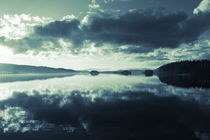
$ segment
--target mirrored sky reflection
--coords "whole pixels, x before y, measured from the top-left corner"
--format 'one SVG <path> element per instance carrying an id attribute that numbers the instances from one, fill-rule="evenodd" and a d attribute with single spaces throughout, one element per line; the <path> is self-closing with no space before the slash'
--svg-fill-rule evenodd
<path id="1" fill-rule="evenodd" d="M 34 135 L 34 139 L 38 139 L 40 135 L 48 136 L 52 139 L 85 139 L 111 139 L 120 138 L 128 140 L 133 139 L 146 139 L 160 138 L 165 139 L 169 138 L 176 139 L 187 139 L 192 140 L 198 138 L 204 140 L 208 140 L 210 133 L 210 114 L 209 110 L 210 106 L 210 89 L 192 88 L 187 89 L 171 86 L 161 83 L 156 76 L 150 77 L 144 77 L 143 75 L 135 76 L 109 75 L 102 74 L 98 76 L 78 75 L 69 77 L 27 81 L 0 83 L 0 90 L 1 94 L 0 101 L 0 139 L 13 139 L 11 138 L 27 139 Z"/>
<path id="2" fill-rule="evenodd" d="M 0 0 L 0 65 L 3 63 L 72 69 L 78 71 L 78 75 L 67 76 L 52 74 L 45 77 L 38 77 L 43 74 L 25 73 L 11 69 L 15 74 L 11 74 L 6 70 L 0 76 L 0 140 L 130 140 L 210 140 L 210 87 L 210 80 L 205 77 L 188 77 L 183 80 L 183 76 L 159 77 L 146 77 L 142 75 L 129 76 L 106 74 L 102 74 L 95 76 L 81 75 L 82 71 L 96 70 L 100 71 L 135 70 L 156 69 L 161 66 L 168 63 L 187 60 L 210 60 L 210 0 Z M 197 82 L 187 82 L 193 79 Z M 190 87 L 195 88 L 185 88 L 187 84 Z M 195 87 L 198 85 L 203 88 Z"/>

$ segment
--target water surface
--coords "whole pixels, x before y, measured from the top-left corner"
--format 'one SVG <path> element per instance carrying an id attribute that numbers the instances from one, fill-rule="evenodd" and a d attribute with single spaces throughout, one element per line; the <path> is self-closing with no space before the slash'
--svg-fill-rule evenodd
<path id="1" fill-rule="evenodd" d="M 112 139 L 124 139 L 128 140 L 137 139 L 183 139 L 187 140 L 200 139 L 204 140 L 210 138 L 210 89 L 206 88 L 188 88 L 172 86 L 161 82 L 158 77 L 154 76 L 150 77 L 145 77 L 144 75 L 128 76 L 109 74 L 102 74 L 97 76 L 85 75 L 73 75 L 60 77 L 34 78 L 32 79 L 18 80 L 18 77 L 13 77 L 17 80 L 8 80 L 0 82 L 0 139 L 11 139 L 15 137 L 22 139 L 41 139 L 40 136 L 50 137 L 52 139 L 97 139 L 101 140 Z"/>

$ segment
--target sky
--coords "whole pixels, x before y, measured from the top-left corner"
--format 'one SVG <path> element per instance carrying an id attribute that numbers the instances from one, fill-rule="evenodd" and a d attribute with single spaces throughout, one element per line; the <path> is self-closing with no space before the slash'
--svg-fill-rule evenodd
<path id="1" fill-rule="evenodd" d="M 142 69 L 151 68 L 153 69 L 170 62 L 186 60 L 191 60 L 210 59 L 210 19 L 210 0 L 115 0 L 38 0 L 34 1 L 22 0 L 0 0 L 0 63 L 7 63 L 42 66 L 59 67 L 80 70 L 88 70 L 92 69 L 101 70 L 132 69 Z"/>

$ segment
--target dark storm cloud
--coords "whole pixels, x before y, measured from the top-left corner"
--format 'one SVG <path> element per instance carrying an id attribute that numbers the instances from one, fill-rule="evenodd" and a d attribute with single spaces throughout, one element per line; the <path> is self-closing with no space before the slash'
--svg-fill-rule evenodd
<path id="1" fill-rule="evenodd" d="M 180 12 L 179 13 L 167 14 L 160 12 L 156 13 L 151 11 L 143 12 L 136 11 L 134 12 L 130 12 L 126 14 L 117 16 L 93 16 L 89 24 L 82 26 L 78 20 L 68 21 L 59 21 L 53 22 L 45 26 L 40 26 L 35 28 L 35 33 L 42 36 L 61 37 L 67 38 L 77 43 L 81 43 L 85 40 L 89 40 L 96 43 L 100 44 L 107 43 L 118 45 L 132 45 L 129 49 L 125 50 L 117 49 L 114 50 L 129 52 L 142 52 L 143 49 L 147 51 L 156 48 L 164 47 L 169 48 L 174 48 L 178 46 L 183 43 L 190 43 L 198 39 L 200 35 L 206 31 L 210 26 L 210 13 L 204 13 L 192 16 L 188 16 L 184 13 Z"/>
<path id="2" fill-rule="evenodd" d="M 35 28 L 35 32 L 40 35 L 43 36 L 48 36 L 64 38 L 70 38 L 76 45 L 79 42 L 83 41 L 79 39 L 83 38 L 82 37 L 82 32 L 79 28 L 80 22 L 79 20 L 73 20 L 71 21 L 57 21 L 50 23 L 47 25 L 43 27 L 41 26 Z"/>
<path id="3" fill-rule="evenodd" d="M 179 23 L 186 19 L 186 15 L 184 13 L 180 13 L 169 15 L 152 15 L 152 13 L 147 13 L 131 12 L 133 13 L 128 13 L 117 18 L 105 18 L 107 17 L 100 18 L 98 17 L 94 18 L 89 26 L 84 27 L 85 32 L 88 33 L 88 37 L 92 40 L 98 42 L 105 42 L 118 44 L 141 45 L 150 45 L 160 47 L 160 46 L 164 46 L 177 45 L 177 42 L 174 37 L 174 33 L 178 28 L 177 23 Z"/>
<path id="4" fill-rule="evenodd" d="M 36 27 L 36 31 L 37 33 L 42 35 L 51 36 L 62 37 L 71 36 L 72 32 L 75 31 L 79 30 L 78 25 L 81 23 L 77 20 L 73 20 L 71 21 L 57 21 L 50 23 L 47 25 L 43 27 L 42 26 Z"/>
<path id="5" fill-rule="evenodd" d="M 147 52 L 153 50 L 157 48 L 174 48 L 178 47 L 181 43 L 191 43 L 199 39 L 202 34 L 209 29 L 210 25 L 210 13 L 202 13 L 195 15 L 189 16 L 185 13 L 181 12 L 171 13 L 164 13 L 164 11 L 156 11 L 149 10 L 145 11 L 135 11 L 126 13 L 122 15 L 116 13 L 116 15 L 104 13 L 100 13 L 89 15 L 89 23 L 85 24 L 77 19 L 69 20 L 55 21 L 43 26 L 36 26 L 34 29 L 34 33 L 22 39 L 18 40 L 8 40 L 4 38 L 0 39 L 3 43 L 12 48 L 15 52 L 19 53 L 23 53 L 29 51 L 43 51 L 58 50 L 64 47 L 59 43 L 59 39 L 63 39 L 68 42 L 69 41 L 73 43 L 73 46 L 66 48 L 73 52 L 77 52 L 81 49 L 90 46 L 86 44 L 86 40 L 93 42 L 99 47 L 104 44 L 112 44 L 110 48 L 114 51 L 120 52 L 131 53 L 136 53 Z M 120 47 L 122 45 L 128 45 L 128 48 L 124 49 Z"/>
<path id="6" fill-rule="evenodd" d="M 137 45 L 142 45 L 147 47 L 156 48 L 163 47 L 174 48 L 183 43 L 189 43 L 194 41 L 205 31 L 210 27 L 210 21 L 207 19 L 210 17 L 210 13 L 204 14 L 196 15 L 189 17 L 184 13 L 165 14 L 161 13 L 162 14 L 158 14 L 151 12 L 146 13 L 136 12 L 133 12 L 120 16 L 117 18 L 99 18 L 97 17 L 93 19 L 90 25 L 84 28 L 85 32 L 90 40 L 97 42 L 103 42 L 119 44 Z"/>
<path id="7" fill-rule="evenodd" d="M 36 95 L 30 96 L 25 93 L 17 93 L 11 98 L 1 102 L 1 108 L 11 106 L 15 106 L 20 107 L 29 112 L 34 116 L 34 119 L 52 123 L 58 125 L 65 125 L 70 124 L 79 128 L 76 132 L 71 134 L 75 136 L 75 139 L 81 139 L 77 136 L 87 135 L 87 138 L 104 140 L 109 139 L 121 139 L 125 140 L 140 139 L 148 140 L 155 139 L 161 139 L 165 140 L 168 139 L 175 140 L 179 139 L 192 140 L 197 140 L 195 132 L 208 133 L 210 132 L 210 120 L 209 105 L 202 104 L 198 103 L 193 100 L 184 100 L 177 97 L 161 97 L 151 94 L 153 93 L 139 92 L 130 92 L 120 93 L 119 96 L 127 97 L 126 99 L 116 98 L 118 97 L 117 93 L 113 94 L 107 93 L 107 95 L 114 95 L 109 97 L 111 100 L 104 99 L 99 97 L 92 101 L 89 98 L 80 96 L 78 91 L 78 94 L 74 94 L 64 98 L 62 95 L 41 95 L 37 93 Z M 82 130 L 83 123 L 87 123 L 87 128 Z M 63 105 L 62 103 L 65 98 L 65 102 Z M 3 133 L 0 138 L 4 136 Z M 34 133 L 30 133 L 31 136 Z M 22 135 L 27 135 L 27 133 Z"/>

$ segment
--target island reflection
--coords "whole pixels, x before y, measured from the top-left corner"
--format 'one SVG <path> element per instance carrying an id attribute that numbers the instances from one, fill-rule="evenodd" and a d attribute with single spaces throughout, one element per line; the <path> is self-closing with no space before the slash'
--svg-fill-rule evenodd
<path id="1" fill-rule="evenodd" d="M 84 140 L 82 139 L 92 140 L 96 139 L 101 140 L 113 140 L 117 139 L 128 140 L 140 140 L 138 139 L 149 140 L 157 139 L 166 140 L 175 140 L 179 139 L 190 140 L 208 140 L 210 137 L 210 101 L 209 76 L 205 77 L 200 75 L 174 75 L 168 74 L 156 75 L 152 75 L 150 70 L 145 76 L 143 71 L 123 71 L 123 73 L 119 72 L 109 72 L 99 73 L 93 76 L 89 74 L 79 74 L 59 76 L 45 77 L 41 78 L 43 75 L 30 79 L 30 78 L 23 79 L 20 75 L 13 80 L 3 80 L 0 84 L 0 92 L 2 93 L 0 97 L 0 139 L 7 140 L 14 139 L 29 140 L 43 139 L 47 137 L 52 140 L 60 139 L 65 140 L 71 139 L 76 140 Z"/>

